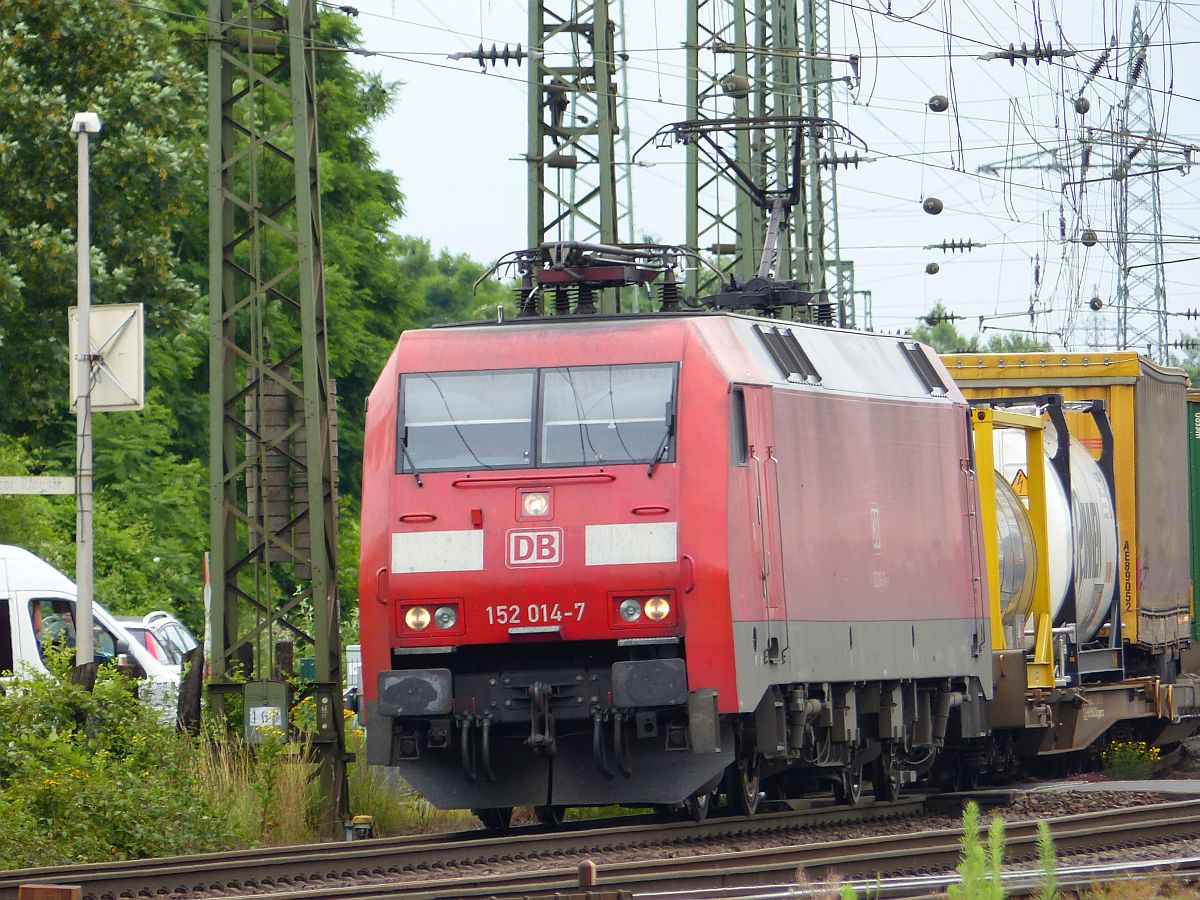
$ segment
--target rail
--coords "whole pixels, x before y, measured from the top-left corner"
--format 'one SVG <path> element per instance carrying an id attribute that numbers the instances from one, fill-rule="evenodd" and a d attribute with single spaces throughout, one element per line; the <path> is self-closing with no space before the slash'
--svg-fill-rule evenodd
<path id="1" fill-rule="evenodd" d="M 288 848 L 197 857 L 5 873 L 0 882 L 0 900 L 14 896 L 18 884 L 54 883 L 83 884 L 85 897 L 155 895 L 184 897 L 204 891 L 207 897 L 251 892 L 260 900 L 312 900 L 334 896 L 342 900 L 431 900 L 449 897 L 538 898 L 579 890 L 578 863 L 589 856 L 631 851 L 669 851 L 649 859 L 598 864 L 596 890 L 660 898 L 676 892 L 795 882 L 798 869 L 820 879 L 831 870 L 846 878 L 898 875 L 913 877 L 951 870 L 960 854 L 961 828 L 693 855 L 681 855 L 677 846 L 750 834 L 785 834 L 825 825 L 917 813 L 924 805 L 919 798 L 898 803 L 825 809 L 695 823 L 626 824 L 564 833 L 518 833 L 501 838 L 458 834 Z M 1200 799 L 1047 818 L 1058 850 L 1101 849 L 1149 845 L 1164 839 L 1200 835 Z M 1020 821 L 1006 824 L 1007 856 L 1018 859 L 1036 856 L 1037 821 Z"/>

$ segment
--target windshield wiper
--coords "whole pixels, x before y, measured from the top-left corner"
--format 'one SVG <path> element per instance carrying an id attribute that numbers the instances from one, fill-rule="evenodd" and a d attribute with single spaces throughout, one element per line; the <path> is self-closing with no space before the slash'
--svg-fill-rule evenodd
<path id="1" fill-rule="evenodd" d="M 647 478 L 652 477 L 656 467 L 666 453 L 674 433 L 675 423 L 675 417 L 674 413 L 668 413 L 666 427 L 664 435 L 658 447 L 647 468 Z"/>
<path id="2" fill-rule="evenodd" d="M 412 458 L 407 449 L 406 442 L 402 437 L 400 444 L 401 451 L 406 462 L 409 465 L 418 487 L 423 487 L 423 482 L 419 472 Z M 405 429 L 405 434 L 407 433 L 407 429 Z"/>

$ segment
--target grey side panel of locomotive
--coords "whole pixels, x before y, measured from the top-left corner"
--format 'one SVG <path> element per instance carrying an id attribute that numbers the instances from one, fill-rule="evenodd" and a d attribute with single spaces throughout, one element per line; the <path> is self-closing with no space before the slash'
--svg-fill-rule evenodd
<path id="1" fill-rule="evenodd" d="M 780 665 L 767 661 L 763 644 L 767 622 L 734 622 L 734 637 L 738 663 L 739 704 L 742 709 L 753 709 L 765 691 L 773 684 L 796 682 L 857 682 L 948 678 L 974 675 L 981 690 L 991 694 L 991 651 L 972 652 L 974 638 L 967 621 L 956 619 L 913 622 L 876 621 L 838 622 L 790 621 L 787 658 Z"/>

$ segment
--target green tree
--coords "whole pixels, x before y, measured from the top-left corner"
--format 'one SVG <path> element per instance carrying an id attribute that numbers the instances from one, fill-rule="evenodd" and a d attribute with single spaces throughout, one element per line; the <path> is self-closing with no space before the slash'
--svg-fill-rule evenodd
<path id="1" fill-rule="evenodd" d="M 512 292 L 491 277 L 479 282 L 488 269 L 464 255 L 454 255 L 444 250 L 434 257 L 428 240 L 416 237 L 404 237 L 399 244 L 400 262 L 408 289 L 412 291 L 417 312 L 416 325 L 425 326 L 446 322 L 491 320 L 495 318 L 497 306 L 504 306 L 509 314 L 516 312 Z"/>
<path id="2" fill-rule="evenodd" d="M 97 111 L 103 130 L 91 138 L 92 282 L 95 303 L 140 302 L 145 303 L 147 406 L 143 412 L 96 415 L 96 594 L 119 610 L 171 605 L 171 597 L 199 596 L 199 553 L 204 544 L 206 478 L 199 462 L 186 463 L 170 449 L 177 444 L 173 406 L 204 357 L 207 314 L 198 287 L 182 275 L 178 251 L 189 212 L 204 195 L 203 77 L 176 49 L 173 35 L 159 20 L 121 4 L 34 0 L 0 6 L 0 160 L 7 176 L 0 180 L 0 330 L 6 353 L 0 375 L 0 431 L 23 439 L 24 457 L 4 460 L 7 470 L 74 472 L 74 418 L 69 409 L 67 307 L 76 302 L 76 145 L 68 128 L 75 111 Z M 69 573 L 73 567 L 74 508 L 72 503 L 28 500 L 35 507 L 5 530 L 4 539 L 33 549 Z"/>
<path id="3" fill-rule="evenodd" d="M 48 558 L 54 555 L 59 548 L 55 508 L 59 506 L 73 511 L 73 506 L 66 499 L 35 495 L 0 495 L 0 544 L 17 544 Z M 29 451 L 22 440 L 8 437 L 0 437 L 0 475 L 27 475 L 42 468 L 38 461 Z"/>
<path id="4" fill-rule="evenodd" d="M 182 331 L 204 325 L 193 316 L 199 296 L 196 287 L 177 275 L 176 237 L 190 198 L 196 196 L 204 160 L 194 111 L 203 105 L 203 79 L 173 48 L 167 29 L 125 5 L 77 0 L 31 0 L 0 5 L 0 163 L 6 175 L 0 182 L 0 337 L 8 350 L 0 377 L 0 424 L 6 434 L 27 435 L 43 446 L 58 444 L 69 430 L 66 309 L 75 302 L 76 146 L 68 127 L 76 111 L 97 111 L 104 129 L 92 139 L 92 282 L 95 302 L 145 302 L 151 380 L 171 385 L 186 377 L 200 360 L 196 355 L 160 351 Z"/>

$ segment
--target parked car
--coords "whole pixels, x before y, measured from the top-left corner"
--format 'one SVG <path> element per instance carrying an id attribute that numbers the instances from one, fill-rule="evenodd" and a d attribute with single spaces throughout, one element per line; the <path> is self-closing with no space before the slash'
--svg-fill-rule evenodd
<path id="1" fill-rule="evenodd" d="M 76 590 L 74 583 L 48 563 L 26 550 L 12 545 L 0 545 L 0 679 L 24 667 L 45 672 L 44 649 L 56 640 L 74 646 Z M 99 603 L 93 602 L 94 659 L 101 663 L 117 661 L 129 664 L 140 680 L 139 695 L 162 713 L 165 721 L 174 721 L 180 671 L 159 661 Z"/>
<path id="2" fill-rule="evenodd" d="M 184 655 L 199 644 L 190 631 L 177 619 L 166 611 L 156 610 L 141 616 L 117 616 L 117 621 L 158 661 L 178 674 L 181 669 Z"/>

